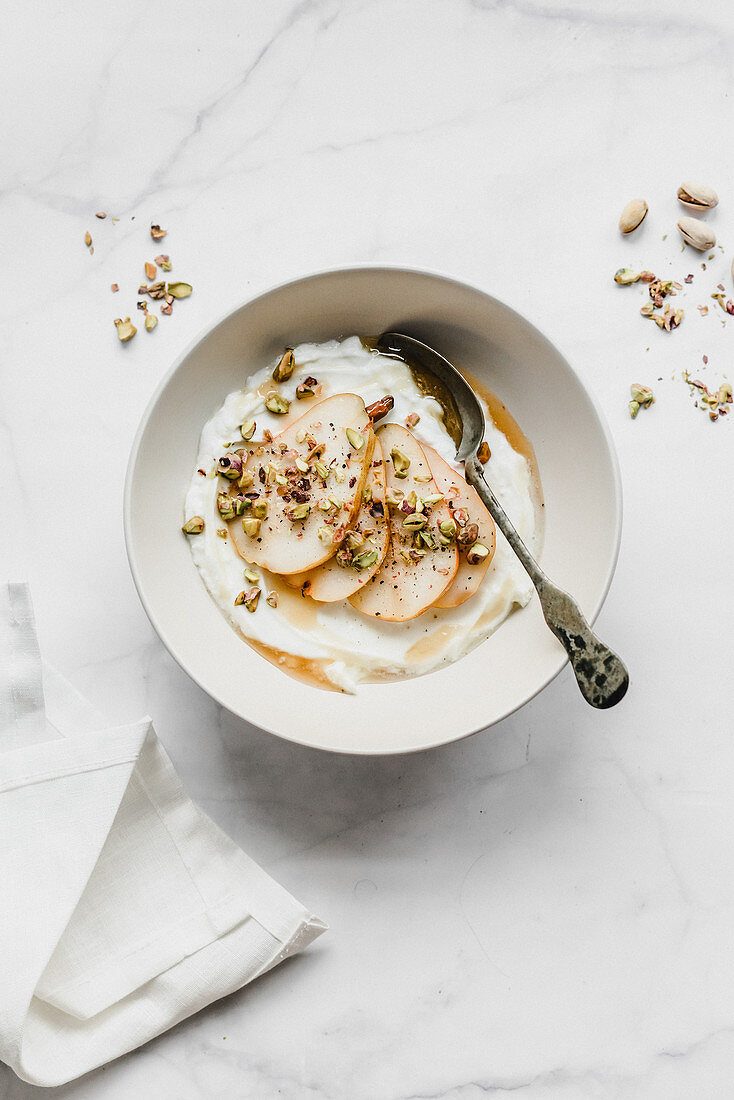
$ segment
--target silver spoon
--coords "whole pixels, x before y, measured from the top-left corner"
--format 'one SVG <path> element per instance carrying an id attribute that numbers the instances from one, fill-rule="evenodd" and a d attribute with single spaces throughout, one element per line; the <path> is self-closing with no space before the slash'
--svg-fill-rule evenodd
<path id="1" fill-rule="evenodd" d="M 581 692 L 589 704 L 600 709 L 612 707 L 624 697 L 629 684 L 628 672 L 620 658 L 597 638 L 572 597 L 552 583 L 536 562 L 484 478 L 482 466 L 477 457 L 477 450 L 484 437 L 485 426 L 484 415 L 475 393 L 459 371 L 442 356 L 424 343 L 398 332 L 384 332 L 374 346 L 381 352 L 401 358 L 437 379 L 447 392 L 440 395 L 441 404 L 448 396 L 460 433 L 456 458 L 464 462 L 467 481 L 476 489 L 496 523 L 527 572 L 538 594 L 546 622 L 567 652 Z"/>

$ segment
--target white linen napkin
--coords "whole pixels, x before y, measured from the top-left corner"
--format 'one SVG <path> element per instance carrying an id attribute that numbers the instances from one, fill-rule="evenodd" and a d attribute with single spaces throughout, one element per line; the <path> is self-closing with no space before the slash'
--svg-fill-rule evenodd
<path id="1" fill-rule="evenodd" d="M 110 729 L 74 689 L 47 665 L 42 670 L 28 588 L 20 583 L 0 586 L 0 1056 L 23 1080 L 46 1086 L 62 1084 L 138 1046 L 303 949 L 327 928 L 244 854 L 186 795 L 149 719 Z"/>

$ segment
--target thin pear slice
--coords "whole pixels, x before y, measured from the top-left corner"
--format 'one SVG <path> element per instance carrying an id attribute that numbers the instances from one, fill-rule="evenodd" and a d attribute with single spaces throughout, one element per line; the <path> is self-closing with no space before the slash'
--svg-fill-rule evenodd
<path id="1" fill-rule="evenodd" d="M 382 446 L 385 464 L 387 497 L 390 522 L 390 546 L 381 568 L 349 601 L 354 608 L 367 615 L 386 621 L 402 622 L 415 618 L 436 602 L 453 581 L 458 567 L 458 552 L 454 541 L 444 544 L 441 540 L 439 525 L 451 520 L 449 508 L 440 495 L 424 453 L 414 436 L 405 428 L 396 424 L 386 424 L 378 430 L 377 437 Z M 412 494 L 421 500 L 437 498 L 421 510 L 411 511 Z M 422 518 L 426 520 L 422 534 L 416 529 Z M 420 540 L 420 548 L 414 544 Z"/>
<path id="2" fill-rule="evenodd" d="M 362 399 L 354 394 L 338 394 L 314 405 L 275 439 L 256 448 L 249 456 L 244 452 L 244 478 L 226 486 L 230 496 L 241 496 L 247 509 L 229 523 L 229 532 L 242 559 L 284 576 L 313 568 L 328 560 L 339 549 L 359 507 L 374 448 L 374 434 Z"/>
<path id="3" fill-rule="evenodd" d="M 318 602 L 335 602 L 345 600 L 365 585 L 379 569 L 386 555 L 389 543 L 389 532 L 385 494 L 385 472 L 380 442 L 376 440 L 371 466 L 366 482 L 363 501 L 352 526 L 347 532 L 344 544 L 332 558 L 314 570 L 288 577 L 287 582 Z"/>
<path id="4" fill-rule="evenodd" d="M 439 491 L 443 493 L 455 520 L 467 518 L 463 525 L 457 524 L 459 539 L 459 566 L 452 584 L 435 603 L 435 607 L 450 608 L 463 604 L 476 592 L 485 576 L 494 556 L 496 541 L 495 523 L 475 489 L 458 473 L 432 448 L 424 446 L 424 450 Z M 471 565 L 467 557 L 470 546 L 477 542 L 489 552 L 479 561 Z M 472 524 L 477 526 L 477 537 L 466 541 L 465 534 L 472 534 Z"/>

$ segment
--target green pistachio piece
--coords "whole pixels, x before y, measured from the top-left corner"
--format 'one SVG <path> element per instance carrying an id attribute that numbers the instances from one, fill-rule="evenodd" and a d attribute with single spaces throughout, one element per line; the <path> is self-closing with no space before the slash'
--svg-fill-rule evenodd
<path id="1" fill-rule="evenodd" d="M 640 274 L 628 268 L 619 268 L 613 277 L 616 284 L 623 285 L 630 285 L 636 282 L 640 279 Z"/>
<path id="2" fill-rule="evenodd" d="M 354 557 L 352 564 L 354 567 L 360 570 L 371 568 L 378 560 L 378 551 L 373 549 L 364 552 Z"/>
<path id="3" fill-rule="evenodd" d="M 466 560 L 469 565 L 474 565 L 478 564 L 488 556 L 489 550 L 485 545 L 479 542 L 475 542 L 466 552 Z"/>
<path id="4" fill-rule="evenodd" d="M 655 401 L 653 390 L 648 387 L 637 383 L 633 383 L 630 388 L 631 398 L 641 406 L 647 408 Z"/>
<path id="5" fill-rule="evenodd" d="M 362 434 L 358 431 L 350 427 L 346 428 L 346 436 L 351 446 L 356 450 L 360 450 L 364 445 L 365 440 Z"/>
<path id="6" fill-rule="evenodd" d="M 305 520 L 310 513 L 310 504 L 306 502 L 296 504 L 288 513 L 290 520 Z"/>
<path id="7" fill-rule="evenodd" d="M 249 441 L 253 438 L 256 428 L 256 421 L 252 419 L 244 421 L 240 428 L 240 432 L 243 440 Z"/>
<path id="8" fill-rule="evenodd" d="M 325 481 L 329 475 L 329 469 L 323 462 L 317 461 L 314 465 L 315 471 L 321 479 Z"/>
<path id="9" fill-rule="evenodd" d="M 402 526 L 405 530 L 413 531 L 418 531 L 425 527 L 427 518 L 419 513 L 415 513 L 407 516 L 403 521 Z"/>
<path id="10" fill-rule="evenodd" d="M 149 332 L 153 330 L 157 326 L 158 322 L 158 318 L 153 314 L 147 313 L 145 317 L 144 324 L 145 330 Z"/>
<path id="11" fill-rule="evenodd" d="M 168 283 L 166 288 L 167 294 L 176 299 L 181 299 L 190 296 L 192 292 L 192 287 L 190 284 L 183 282 L 176 282 L 174 283 Z"/>
<path id="12" fill-rule="evenodd" d="M 410 460 L 403 452 L 396 448 L 393 448 L 390 455 L 393 465 L 395 477 L 399 479 L 407 478 L 407 474 L 410 467 Z"/>
<path id="13" fill-rule="evenodd" d="M 631 400 L 628 406 L 631 418 L 635 419 L 638 413 L 640 408 L 640 404 L 635 400 Z"/>
<path id="14" fill-rule="evenodd" d="M 452 519 L 442 520 L 439 526 L 440 533 L 448 539 L 455 537 L 457 529 L 456 522 Z"/>
<path id="15" fill-rule="evenodd" d="M 122 342 L 127 342 L 133 338 L 137 331 L 136 327 L 132 323 L 129 316 L 124 320 L 120 318 L 115 319 L 114 323 L 117 329 L 118 338 Z"/>
<path id="16" fill-rule="evenodd" d="M 272 376 L 273 380 L 277 382 L 283 382 L 288 380 L 292 375 L 296 364 L 294 354 L 291 348 L 286 349 L 278 363 L 274 369 Z"/>
<path id="17" fill-rule="evenodd" d="M 205 527 L 205 522 L 203 518 L 199 516 L 195 516 L 188 519 L 182 528 L 182 531 L 187 534 L 199 534 L 203 532 Z"/>
<path id="18" fill-rule="evenodd" d="M 252 514 L 259 519 L 263 519 L 267 516 L 268 510 L 268 502 L 265 500 L 258 500 L 252 503 Z"/>
<path id="19" fill-rule="evenodd" d="M 244 603 L 247 611 L 251 613 L 255 611 L 261 594 L 261 589 L 255 585 L 247 591 L 245 595 Z"/>
<path id="20" fill-rule="evenodd" d="M 289 412 L 290 402 L 278 394 L 272 393 L 266 397 L 265 406 L 270 412 L 276 415 L 284 415 Z"/>
<path id="21" fill-rule="evenodd" d="M 255 538 L 259 535 L 261 526 L 261 520 L 253 517 L 247 517 L 242 519 L 242 527 L 245 534 L 251 538 Z"/>

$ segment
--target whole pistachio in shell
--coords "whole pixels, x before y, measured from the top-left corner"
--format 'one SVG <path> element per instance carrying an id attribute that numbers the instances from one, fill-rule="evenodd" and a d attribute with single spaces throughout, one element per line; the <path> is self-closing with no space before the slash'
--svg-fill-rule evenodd
<path id="1" fill-rule="evenodd" d="M 682 204 L 690 209 L 699 210 L 708 210 L 718 205 L 718 196 L 714 189 L 704 184 L 696 182 L 685 182 L 678 188 L 677 197 Z"/>
<path id="2" fill-rule="evenodd" d="M 648 206 L 645 200 L 641 199 L 635 199 L 626 204 L 620 216 L 619 223 L 619 229 L 624 234 L 628 234 L 637 229 L 644 219 L 648 211 Z"/>
<path id="3" fill-rule="evenodd" d="M 706 251 L 713 248 L 716 243 L 716 237 L 713 231 L 706 223 L 686 215 L 677 222 L 677 227 L 685 243 L 690 245 L 700 251 Z"/>

